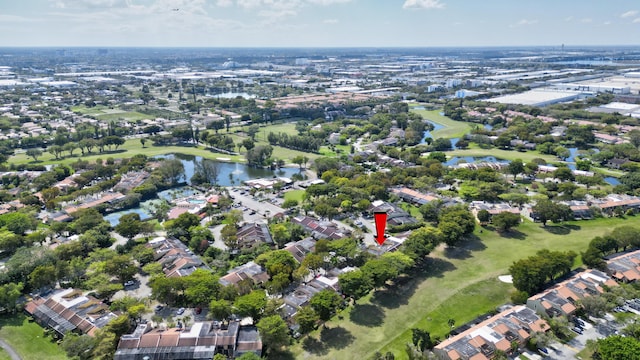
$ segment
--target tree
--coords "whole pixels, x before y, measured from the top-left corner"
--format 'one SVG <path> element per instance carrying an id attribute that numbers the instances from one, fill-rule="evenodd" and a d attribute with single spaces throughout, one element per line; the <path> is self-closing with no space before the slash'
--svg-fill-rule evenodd
<path id="1" fill-rule="evenodd" d="M 309 303 L 310 305 L 318 315 L 320 319 L 324 321 L 328 321 L 340 305 L 342 303 L 342 299 L 340 297 L 336 292 L 329 290 L 325 289 L 313 295 Z"/>
<path id="2" fill-rule="evenodd" d="M 373 288 L 373 282 L 371 278 L 360 269 L 355 270 L 344 273 L 339 276 L 339 285 L 342 293 L 351 298 L 356 300 L 368 294 Z"/>
<path id="3" fill-rule="evenodd" d="M 425 226 L 413 231 L 405 241 L 403 245 L 403 251 L 414 260 L 422 259 L 428 255 L 442 240 L 442 233 L 437 229 L 430 226 Z"/>
<path id="4" fill-rule="evenodd" d="M 64 151 L 68 151 L 70 156 L 73 156 L 73 152 L 78 148 L 77 144 L 72 142 L 70 142 L 63 145 L 63 149 Z"/>
<path id="5" fill-rule="evenodd" d="M 534 214 L 534 218 L 536 218 L 543 223 L 543 226 L 546 226 L 547 221 L 557 222 L 567 220 L 572 218 L 572 212 L 569 206 L 563 204 L 559 204 L 547 199 L 539 199 L 536 203 L 532 208 Z"/>
<path id="6" fill-rule="evenodd" d="M 597 341 L 597 354 L 599 359 L 606 360 L 617 360 L 621 359 L 630 360 L 640 360 L 640 341 L 631 337 L 625 337 L 618 335 L 614 335 Z"/>
<path id="7" fill-rule="evenodd" d="M 235 301 L 234 306 L 236 310 L 239 315 L 244 316 L 251 317 L 255 322 L 260 318 L 263 310 L 267 303 L 266 294 L 263 290 L 254 290 L 249 293 L 245 295 L 238 297 Z"/>
<path id="8" fill-rule="evenodd" d="M 564 161 L 566 159 L 570 157 L 571 155 L 570 151 L 566 148 L 561 146 L 558 146 L 554 148 L 554 152 L 557 157 Z"/>
<path id="9" fill-rule="evenodd" d="M 43 152 L 39 149 L 35 148 L 31 148 L 26 151 L 26 155 L 33 158 L 35 162 L 36 161 L 37 161 L 39 157 L 43 155 Z"/>
<path id="10" fill-rule="evenodd" d="M 63 150 L 63 147 L 59 145 L 52 145 L 48 148 L 49 154 L 50 152 L 53 156 L 54 154 L 55 159 L 60 159 L 60 156 Z"/>
<path id="11" fill-rule="evenodd" d="M 268 316 L 262 319 L 257 323 L 257 327 L 260 333 L 261 338 L 264 343 L 266 348 L 270 350 L 276 350 L 284 346 L 289 344 L 288 326 L 279 315 L 271 315 L 273 316 Z"/>
<path id="12" fill-rule="evenodd" d="M 238 357 L 234 358 L 237 360 L 261 360 L 261 357 L 255 353 L 253 352 L 247 352 L 245 353 L 244 353 Z M 221 360 L 226 360 L 226 355 L 225 358 Z M 213 360 L 217 360 L 219 359 L 215 359 Z"/>
<path id="13" fill-rule="evenodd" d="M 515 159 L 509 163 L 506 169 L 506 171 L 510 174 L 514 176 L 514 181 L 518 174 L 519 174 L 523 173 L 525 169 L 524 165 L 521 159 Z"/>
<path id="14" fill-rule="evenodd" d="M 161 164 L 158 170 L 162 177 L 164 182 L 168 183 L 170 186 L 174 186 L 178 184 L 184 177 L 184 167 L 181 161 L 177 159 L 165 159 Z"/>
<path id="15" fill-rule="evenodd" d="M 27 214 L 19 212 L 11 212 L 1 215 L 0 216 L 0 227 L 4 227 L 8 230 L 17 235 L 23 235 L 29 230 L 35 230 L 37 225 L 36 219 Z"/>
<path id="16" fill-rule="evenodd" d="M 142 137 L 144 138 L 140 138 L 140 142 L 143 148 L 145 148 L 145 145 L 147 141 L 146 138 Z"/>
<path id="17" fill-rule="evenodd" d="M 56 269 L 54 265 L 40 265 L 33 270 L 29 275 L 28 279 L 30 285 L 32 289 L 40 289 L 46 287 L 55 287 L 56 279 Z"/>
<path id="18" fill-rule="evenodd" d="M 96 340 L 94 337 L 87 335 L 79 335 L 72 332 L 68 332 L 65 336 L 60 344 L 62 348 L 70 358 L 81 360 L 91 360 L 93 356 L 92 351 L 96 345 Z"/>
<path id="19" fill-rule="evenodd" d="M 221 299 L 216 301 L 215 299 L 210 301 L 209 308 L 209 313 L 212 318 L 222 321 L 226 321 L 232 312 L 231 304 L 227 300 Z"/>
<path id="20" fill-rule="evenodd" d="M 295 321 L 297 322 L 300 327 L 300 333 L 305 334 L 314 330 L 319 319 L 317 313 L 309 306 L 305 306 L 300 308 L 294 317 Z"/>
<path id="21" fill-rule="evenodd" d="M 572 170 L 566 167 L 560 167 L 554 171 L 553 174 L 554 177 L 563 181 L 572 181 L 574 180 L 574 176 Z"/>
<path id="22" fill-rule="evenodd" d="M 510 229 L 514 227 L 519 225 L 521 221 L 521 218 L 519 214 L 508 212 L 501 212 L 501 213 L 494 215 L 491 220 L 493 225 L 501 231 L 506 232 L 510 231 Z"/>
<path id="23" fill-rule="evenodd" d="M 152 231 L 152 228 L 148 224 L 141 221 L 139 213 L 128 213 L 130 214 L 125 214 L 120 217 L 118 225 L 116 225 L 115 230 L 118 234 L 131 240 L 137 235 L 144 232 L 148 233 Z"/>
<path id="24" fill-rule="evenodd" d="M 636 246 L 640 245 L 640 229 L 630 226 L 622 226 L 614 229 L 609 236 L 617 242 L 616 251 L 618 247 L 619 247 L 625 250 L 630 246 Z"/>
<path id="25" fill-rule="evenodd" d="M 18 300 L 22 295 L 22 291 L 24 287 L 22 282 L 18 283 L 10 283 L 0 285 L 0 307 L 5 309 L 11 313 L 15 313 L 18 307 Z"/>
<path id="26" fill-rule="evenodd" d="M 413 345 L 417 347 L 422 352 L 428 349 L 431 349 L 434 345 L 431 339 L 430 335 L 428 331 L 417 328 L 412 328 L 412 341 Z"/>

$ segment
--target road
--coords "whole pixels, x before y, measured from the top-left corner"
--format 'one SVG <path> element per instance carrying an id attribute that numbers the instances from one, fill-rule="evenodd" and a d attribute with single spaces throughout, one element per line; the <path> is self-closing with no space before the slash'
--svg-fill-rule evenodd
<path id="1" fill-rule="evenodd" d="M 0 339 L 0 347 L 6 351 L 11 359 L 14 360 L 22 360 L 22 359 L 18 353 L 7 343 L 4 340 Z"/>

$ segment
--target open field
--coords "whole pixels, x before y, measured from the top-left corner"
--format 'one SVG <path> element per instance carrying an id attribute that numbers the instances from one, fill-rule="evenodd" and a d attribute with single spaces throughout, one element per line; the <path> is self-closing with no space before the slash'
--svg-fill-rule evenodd
<path id="1" fill-rule="evenodd" d="M 148 115 L 137 112 L 133 112 L 125 111 L 117 109 L 112 109 L 108 107 L 100 105 L 90 108 L 83 105 L 81 106 L 77 106 L 70 108 L 74 112 L 79 113 L 84 115 L 93 116 L 100 120 L 107 121 L 123 119 L 129 121 L 133 121 L 145 119 L 152 119 L 153 116 Z"/>
<path id="2" fill-rule="evenodd" d="M 0 349 L 0 360 L 11 360 L 10 356 L 7 353 L 4 349 Z"/>
<path id="3" fill-rule="evenodd" d="M 421 115 L 423 118 L 442 125 L 445 127 L 443 129 L 432 131 L 433 138 L 452 138 L 461 137 L 471 131 L 471 125 L 466 122 L 455 121 L 447 117 L 439 114 L 443 111 L 441 110 L 419 110 L 411 109 L 411 111 Z"/>
<path id="4" fill-rule="evenodd" d="M 284 199 L 287 200 L 297 200 L 300 204 L 303 200 L 303 196 L 305 192 L 305 190 L 291 190 L 284 193 Z"/>
<path id="5" fill-rule="evenodd" d="M 0 337 L 13 347 L 19 353 L 23 360 L 65 360 L 69 358 L 66 355 L 51 337 L 44 337 L 44 329 L 34 322 L 29 322 L 29 318 L 21 313 L 10 317 L 0 317 Z"/>
<path id="6" fill-rule="evenodd" d="M 139 154 L 143 154 L 150 157 L 174 153 L 180 153 L 188 155 L 199 156 L 210 159 L 225 158 L 233 162 L 245 162 L 244 154 L 247 150 L 243 149 L 242 155 L 229 155 L 213 151 L 202 146 L 193 147 L 183 146 L 155 146 L 151 145 L 151 141 L 147 141 L 146 146 L 142 147 L 139 139 L 128 139 L 125 143 L 116 150 L 99 153 L 94 149 L 93 153 L 83 157 L 78 149 L 76 150 L 73 157 L 69 157 L 67 152 L 63 152 L 66 156 L 59 160 L 55 160 L 53 155 L 45 151 L 42 156 L 38 158 L 38 164 L 70 164 L 80 159 L 93 161 L 99 158 L 104 160 L 110 157 L 115 158 L 127 158 Z M 319 155 L 283 148 L 278 146 L 274 146 L 273 157 L 279 159 L 283 159 L 288 162 L 298 155 L 303 155 L 311 159 L 317 158 Z M 29 157 L 24 153 L 19 153 L 9 158 L 9 163 L 20 164 L 33 163 L 33 159 Z M 265 145 L 268 143 L 259 141 L 258 140 L 257 145 Z M 234 138 L 241 138 L 239 135 Z"/>
<path id="7" fill-rule="evenodd" d="M 309 339 L 305 338 L 290 349 L 295 358 L 316 359 L 366 359 L 376 352 L 392 351 L 398 359 L 406 359 L 405 345 L 411 338 L 411 328 L 419 327 L 428 331 L 434 336 L 445 337 L 448 319 L 454 319 L 456 325 L 460 325 L 508 301 L 511 286 L 497 282 L 497 276 L 507 273 L 509 266 L 518 259 L 529 256 L 541 249 L 582 252 L 593 237 L 600 236 L 621 225 L 640 225 L 640 217 L 630 217 L 625 219 L 610 218 L 553 225 L 544 228 L 539 224 L 526 221 L 505 237 L 485 229 L 478 228 L 473 239 L 462 248 L 448 249 L 440 247 L 434 252 L 426 267 L 411 275 L 411 280 L 403 286 L 375 292 L 360 300 L 355 307 L 350 307 L 326 324 L 328 328 L 315 331 Z M 336 342 L 329 341 L 338 336 L 343 340 Z"/>
<path id="8" fill-rule="evenodd" d="M 559 162 L 558 158 L 554 156 L 540 153 L 536 151 L 521 152 L 513 150 L 506 150 L 493 148 L 489 149 L 484 149 L 476 146 L 472 146 L 468 149 L 459 149 L 445 152 L 449 156 L 453 156 L 466 157 L 464 156 L 479 157 L 492 156 L 498 159 L 508 160 L 511 161 L 516 159 L 520 159 L 526 163 L 536 158 L 541 158 L 548 162 Z"/>

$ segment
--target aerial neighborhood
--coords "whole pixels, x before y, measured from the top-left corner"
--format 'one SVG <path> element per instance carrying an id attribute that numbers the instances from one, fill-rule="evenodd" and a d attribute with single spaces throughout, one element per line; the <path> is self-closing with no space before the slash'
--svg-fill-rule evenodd
<path id="1" fill-rule="evenodd" d="M 528 359 L 639 359 L 640 342 L 640 52 L 635 49 L 532 49 L 467 50 L 435 49 L 325 49 L 289 52 L 285 49 L 230 49 L 228 54 L 205 49 L 85 48 L 0 49 L 0 311 L 0 338 L 13 345 L 11 333 L 37 332 L 33 347 L 65 359 L 428 359 L 451 360 Z M 380 235 L 373 216 L 386 213 L 385 233 Z"/>

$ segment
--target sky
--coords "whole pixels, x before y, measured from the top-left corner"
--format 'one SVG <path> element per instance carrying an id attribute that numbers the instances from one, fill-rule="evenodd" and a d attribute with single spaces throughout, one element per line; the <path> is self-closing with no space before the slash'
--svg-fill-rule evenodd
<path id="1" fill-rule="evenodd" d="M 640 1 L 636 0 L 0 0 L 0 46 L 40 46 L 63 47 L 83 46 L 152 47 L 444 47 L 475 46 L 533 46 L 640 45 Z"/>

